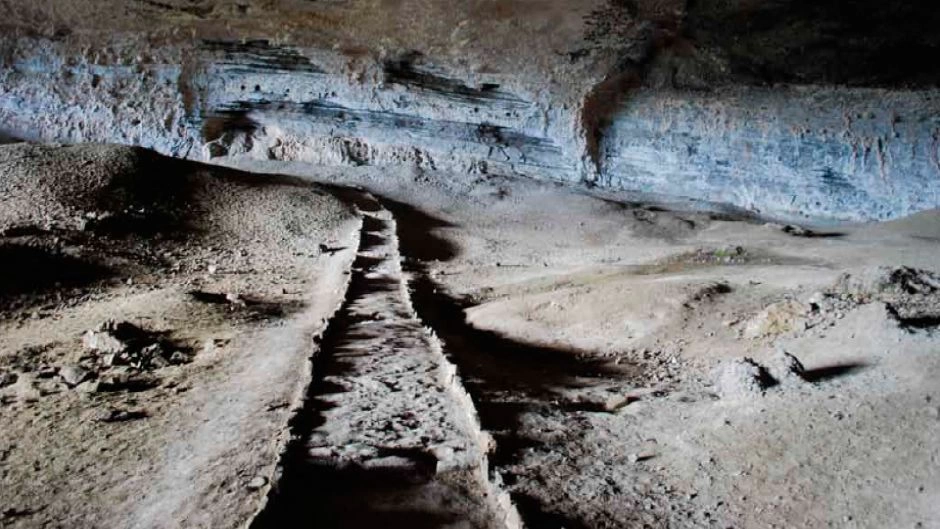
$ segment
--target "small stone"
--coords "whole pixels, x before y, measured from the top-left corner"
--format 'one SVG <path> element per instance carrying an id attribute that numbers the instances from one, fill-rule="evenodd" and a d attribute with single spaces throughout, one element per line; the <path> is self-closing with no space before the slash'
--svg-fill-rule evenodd
<path id="1" fill-rule="evenodd" d="M 170 361 L 160 354 L 153 356 L 149 359 L 149 366 L 154 369 L 161 369 L 167 367 L 171 365 Z"/>
<path id="2" fill-rule="evenodd" d="M 58 373 L 58 369 L 52 366 L 46 365 L 42 365 L 36 372 L 36 377 L 40 379 L 50 379 L 55 377 Z"/>
<path id="3" fill-rule="evenodd" d="M 439 463 L 433 458 L 410 457 L 394 455 L 381 457 L 365 458 L 361 463 L 361 467 L 367 471 L 372 471 L 386 475 L 393 475 L 413 483 L 425 482 L 437 473 Z"/>
<path id="4" fill-rule="evenodd" d="M 603 406 L 604 410 L 610 412 L 614 412 L 640 399 L 632 395 L 617 394 L 610 397 L 604 401 Z"/>
<path id="5" fill-rule="evenodd" d="M 250 491 L 256 491 L 261 489 L 267 485 L 268 479 L 262 476 L 257 476 L 247 483 L 246 488 Z"/>
<path id="6" fill-rule="evenodd" d="M 176 365 L 185 364 L 190 362 L 191 358 L 187 355 L 180 351 L 174 351 L 170 356 L 169 360 L 171 364 Z"/>
<path id="7" fill-rule="evenodd" d="M 128 345 L 125 342 L 119 339 L 111 332 L 98 330 L 99 331 L 88 331 L 83 336 L 83 346 L 87 349 L 104 353 L 119 354 L 127 350 Z"/>
<path id="8" fill-rule="evenodd" d="M 0 371 L 0 388 L 15 384 L 18 380 L 18 376 L 16 373 L 4 371 Z"/>
<path id="9" fill-rule="evenodd" d="M 633 453 L 628 456 L 628 461 L 633 464 L 651 459 L 655 457 L 655 454 L 651 452 L 641 452 L 639 453 Z"/>
<path id="10" fill-rule="evenodd" d="M 101 378 L 96 391 L 103 392 L 113 392 L 128 391 L 135 392 L 150 389 L 158 385 L 158 381 L 152 378 L 142 375 L 135 374 L 128 370 L 111 373 Z"/>
<path id="11" fill-rule="evenodd" d="M 783 227 L 784 232 L 794 236 L 806 236 L 812 232 L 802 227 L 792 224 L 788 224 Z"/>
<path id="12" fill-rule="evenodd" d="M 149 415 L 145 410 L 133 410 L 113 409 L 99 415 L 97 421 L 107 423 L 125 422 L 147 418 Z"/>
<path id="13" fill-rule="evenodd" d="M 214 264 L 210 264 L 207 268 L 208 273 L 211 274 L 215 274 L 218 270 L 218 266 Z"/>
<path id="14" fill-rule="evenodd" d="M 83 394 L 90 394 L 99 391 L 99 383 L 96 381 L 86 381 L 77 385 L 75 388 L 76 391 Z"/>
<path id="15" fill-rule="evenodd" d="M 234 305 L 244 306 L 246 304 L 245 300 L 240 297 L 237 293 L 226 293 L 225 299 L 230 303 Z"/>
<path id="16" fill-rule="evenodd" d="M 316 460 L 324 460 L 324 461 L 332 459 L 335 457 L 334 451 L 329 447 L 316 447 L 308 450 L 308 455 L 311 459 Z"/>
<path id="17" fill-rule="evenodd" d="M 60 368 L 58 374 L 64 383 L 72 389 L 90 378 L 92 374 L 89 370 L 77 365 L 68 365 Z"/>
<path id="18" fill-rule="evenodd" d="M 25 375 L 20 375 L 15 385 L 10 387 L 14 388 L 16 398 L 21 402 L 28 403 L 38 401 L 42 395 L 33 378 Z"/>
<path id="19" fill-rule="evenodd" d="M 149 360 L 153 358 L 161 356 L 164 354 L 164 350 L 162 346 L 158 343 L 154 343 L 147 346 L 140 350 L 140 356 L 145 360 Z"/>

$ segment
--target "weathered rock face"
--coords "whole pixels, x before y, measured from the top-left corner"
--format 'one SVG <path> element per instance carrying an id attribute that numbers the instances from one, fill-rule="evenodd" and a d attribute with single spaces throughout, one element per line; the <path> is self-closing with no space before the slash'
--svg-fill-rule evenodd
<path id="1" fill-rule="evenodd" d="M 4 77 L 4 100 L 0 105 L 4 127 L 20 137 L 74 141 L 114 141 L 144 145 L 175 156 L 210 159 L 226 155 L 320 163 L 377 164 L 397 163 L 474 172 L 498 171 L 553 178 L 569 178 L 576 173 L 577 148 L 572 129 L 563 112 L 548 113 L 552 100 L 502 83 L 501 76 L 487 75 L 476 79 L 456 78 L 413 53 L 382 60 L 371 58 L 362 72 L 349 72 L 348 58 L 334 51 L 277 45 L 268 40 L 199 40 L 192 48 L 174 47 L 158 50 L 164 57 L 102 65 L 83 57 L 74 57 L 67 45 L 26 39 L 17 42 L 17 57 Z M 570 128 L 554 134 L 551 127 Z"/>
<path id="2" fill-rule="evenodd" d="M 902 31 L 871 30 L 873 15 L 852 14 L 827 1 L 810 10 L 799 2 L 625 1 L 615 0 L 472 2 L 451 3 L 408 0 L 377 6 L 363 0 L 324 3 L 239 0 L 180 0 L 157 3 L 110 0 L 86 0 L 66 8 L 49 1 L 0 3 L 5 36 L 0 39 L 0 132 L 27 139 L 116 142 L 143 145 L 174 156 L 201 159 L 246 157 L 328 164 L 400 164 L 473 173 L 507 173 L 726 202 L 776 215 L 844 219 L 885 219 L 940 205 L 940 66 L 917 67 L 907 59 L 910 53 L 937 50 L 937 37 L 917 30 L 937 16 L 924 1 L 885 13 Z M 902 64 L 884 56 L 883 49 L 904 51 Z"/>
<path id="3" fill-rule="evenodd" d="M 600 185 L 665 193 L 683 193 L 772 213 L 796 213 L 819 218 L 860 219 L 887 219 L 939 206 L 940 202 L 940 95 L 930 92 L 808 87 L 761 88 L 755 87 L 730 87 L 705 93 L 643 90 L 634 94 L 614 115 L 603 136 Z"/>

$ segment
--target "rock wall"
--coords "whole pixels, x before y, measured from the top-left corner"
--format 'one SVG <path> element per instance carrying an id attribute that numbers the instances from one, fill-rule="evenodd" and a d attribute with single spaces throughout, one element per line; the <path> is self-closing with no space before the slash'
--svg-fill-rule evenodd
<path id="1" fill-rule="evenodd" d="M 704 93 L 655 90 L 644 90 L 633 94 L 615 113 L 602 136 L 600 186 L 693 196 L 716 202 L 726 202 L 767 213 L 850 220 L 889 219 L 940 206 L 940 92 L 806 87 L 732 87 Z"/>
<path id="2" fill-rule="evenodd" d="M 888 219 L 940 206 L 940 94 L 932 67 L 926 77 L 909 68 L 879 70 L 868 88 L 864 69 L 839 69 L 834 59 L 814 69 L 797 40 L 781 55 L 754 38 L 726 46 L 727 8 L 746 13 L 735 4 L 700 2 L 683 22 L 685 1 L 580 0 L 567 5 L 541 0 L 547 9 L 532 15 L 528 2 L 507 0 L 504 12 L 489 12 L 483 0 L 457 6 L 402 0 L 407 9 L 383 15 L 362 2 L 261 4 L 206 0 L 204 9 L 191 12 L 185 3 L 167 9 L 141 4 L 116 13 L 112 23 L 97 15 L 103 7 L 127 4 L 113 0 L 77 3 L 52 26 L 20 20 L 0 40 L 0 134 L 33 140 L 112 142 L 145 146 L 173 156 L 209 161 L 242 158 L 356 165 L 402 165 L 471 174 L 509 174 L 727 203 L 782 217 L 848 220 Z M 783 43 L 813 16 L 821 29 L 831 27 L 841 10 L 827 3 L 827 9 L 807 15 L 777 6 L 760 18 L 763 35 Z M 875 50 L 887 40 L 878 36 L 855 41 L 850 51 Z M 269 37 L 279 21 L 291 32 Z M 808 44 L 818 45 L 816 33 L 804 31 Z M 897 46 L 915 50 L 917 43 L 908 38 Z M 0 3 L 12 18 L 23 12 Z M 404 28 L 409 21 L 422 21 L 421 28 Z M 434 8 L 419 17 L 415 9 Z"/>
<path id="3" fill-rule="evenodd" d="M 331 51 L 280 46 L 267 41 L 200 41 L 192 49 L 170 48 L 144 56 L 134 54 L 133 42 L 113 47 L 111 58 L 76 56 L 54 42 L 20 39 L 0 79 L 0 128 L 17 137 L 39 140 L 116 142 L 146 146 L 174 156 L 207 160 L 223 156 L 300 161 L 322 164 L 411 164 L 429 168 L 476 172 L 497 172 L 568 180 L 574 175 L 577 146 L 571 134 L 551 134 L 552 124 L 569 127 L 564 113 L 553 113 L 550 104 L 503 86 L 498 76 L 478 76 L 470 80 L 453 77 L 416 55 L 371 62 L 352 72 L 345 56 Z"/>

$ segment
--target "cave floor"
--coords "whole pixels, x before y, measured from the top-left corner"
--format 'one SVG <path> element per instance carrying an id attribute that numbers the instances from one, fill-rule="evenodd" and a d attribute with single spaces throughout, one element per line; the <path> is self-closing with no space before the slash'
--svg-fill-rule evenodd
<path id="1" fill-rule="evenodd" d="M 248 163 L 234 169 L 159 160 L 126 148 L 98 146 L 51 147 L 17 144 L 0 147 L 0 244 L 5 272 L 0 283 L 0 526 L 9 527 L 593 527 L 940 527 L 940 337 L 940 215 L 935 210 L 880 224 L 800 226 L 777 223 L 713 205 L 598 194 L 531 180 L 400 169 Z"/>

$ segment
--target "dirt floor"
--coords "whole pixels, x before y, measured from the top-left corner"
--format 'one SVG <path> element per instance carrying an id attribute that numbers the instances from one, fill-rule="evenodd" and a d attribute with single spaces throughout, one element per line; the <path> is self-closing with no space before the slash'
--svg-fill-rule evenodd
<path id="1" fill-rule="evenodd" d="M 315 187 L 287 179 L 260 179 L 233 171 L 177 163 L 141 150 L 106 146 L 49 147 L 21 144 L 0 147 L 0 218 L 2 263 L 0 339 L 0 525 L 7 527 L 235 527 L 253 514 L 269 486 L 286 437 L 285 427 L 310 378 L 312 342 L 342 298 L 360 221 L 346 205 Z"/>
<path id="2" fill-rule="evenodd" d="M 480 527 L 580 528 L 627 527 L 940 527 L 940 338 L 940 213 L 932 211 L 884 224 L 797 227 L 706 204 L 595 194 L 533 181 L 404 170 L 264 164 L 231 169 L 176 163 L 141 150 L 100 146 L 59 147 L 17 144 L 0 147 L 0 249 L 4 270 L 0 284 L 0 527 Z"/>

